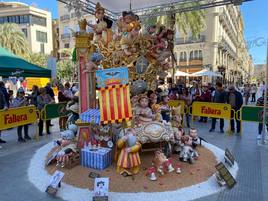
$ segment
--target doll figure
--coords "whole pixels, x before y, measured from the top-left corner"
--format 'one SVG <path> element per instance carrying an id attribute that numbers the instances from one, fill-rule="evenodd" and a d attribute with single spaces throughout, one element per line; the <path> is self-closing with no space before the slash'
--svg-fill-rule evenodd
<path id="1" fill-rule="evenodd" d="M 154 120 L 160 122 L 164 121 L 163 120 L 161 113 L 161 105 L 157 104 L 154 104 L 151 106 L 154 117 Z"/>
<path id="2" fill-rule="evenodd" d="M 119 31 L 123 33 L 123 35 L 127 35 L 127 33 L 131 31 L 132 26 L 131 24 L 132 22 L 137 21 L 137 17 L 136 16 L 133 12 L 129 11 L 125 11 L 122 13 L 122 17 L 117 21 L 117 25 L 119 29 Z"/>
<path id="3" fill-rule="evenodd" d="M 183 146 L 179 156 L 180 160 L 184 162 L 189 162 L 190 164 L 194 163 L 194 159 L 196 156 L 194 151 L 192 147 L 192 139 L 189 135 L 185 135 L 181 137 L 181 140 L 183 144 Z"/>
<path id="4" fill-rule="evenodd" d="M 131 27 L 129 29 L 129 33 L 125 36 L 122 37 L 120 42 L 121 46 L 122 49 L 125 55 L 126 56 L 130 56 L 138 51 L 136 49 L 133 45 L 134 43 L 138 38 L 140 29 L 141 29 L 141 26 L 139 22 L 138 21 L 134 21 L 131 23 Z"/>
<path id="5" fill-rule="evenodd" d="M 141 95 L 139 98 L 139 103 L 138 101 L 139 105 L 136 108 L 136 116 L 138 123 L 139 123 L 143 124 L 147 122 L 151 122 L 153 118 L 152 110 L 149 108 L 148 103 L 149 105 L 149 100 L 147 96 L 145 95 Z"/>
<path id="6" fill-rule="evenodd" d="M 97 19 L 97 24 L 93 25 L 88 23 L 88 27 L 89 26 L 93 29 L 95 33 L 95 37 L 94 41 L 100 42 L 99 41 L 103 40 L 106 45 L 111 39 L 110 35 L 111 35 L 110 31 L 109 30 L 112 26 L 112 21 L 106 18 L 105 17 L 105 9 L 99 4 L 101 3 L 97 3 L 95 9 L 95 16 Z"/>
<path id="7" fill-rule="evenodd" d="M 103 56 L 99 53 L 95 52 L 90 55 L 88 63 L 86 63 L 85 68 L 83 71 L 83 73 L 91 73 L 95 71 L 96 70 L 102 69 L 100 67 L 102 59 L 103 59 Z"/>
<path id="8" fill-rule="evenodd" d="M 134 129 L 127 129 L 125 135 L 117 141 L 117 146 L 119 150 L 120 148 L 120 152 L 117 163 L 117 170 L 121 175 L 126 176 L 136 174 L 139 172 L 141 162 L 140 159 L 139 153 L 138 153 L 141 147 L 141 145 L 137 140 L 136 134 Z"/>
<path id="9" fill-rule="evenodd" d="M 152 105 L 157 104 L 157 95 L 155 93 L 152 93 L 152 95 L 151 93 L 149 97 L 150 107 L 152 107 Z"/>
<path id="10" fill-rule="evenodd" d="M 157 152 L 156 150 L 152 161 L 154 166 L 156 167 L 157 172 L 158 172 L 162 175 L 164 175 L 164 169 L 167 168 L 168 172 L 170 172 L 174 171 L 174 168 L 173 167 L 170 159 L 167 159 L 167 158 L 162 151 L 163 150 L 157 150 Z"/>
<path id="11" fill-rule="evenodd" d="M 56 141 L 57 145 L 61 148 L 59 152 L 57 153 L 56 158 L 57 162 L 56 166 L 60 166 L 64 168 L 65 164 L 69 162 L 69 158 L 75 154 L 73 153 L 77 153 L 78 152 L 75 140 L 75 134 L 73 130 L 68 130 L 61 132 L 61 139 Z"/>
<path id="12" fill-rule="evenodd" d="M 197 129 L 193 128 L 190 128 L 189 133 L 190 137 L 191 135 L 192 141 L 192 145 L 194 149 L 196 148 L 199 143 L 200 145 L 200 140 L 197 133 Z"/>
<path id="13" fill-rule="evenodd" d="M 177 127 L 173 127 L 174 134 L 174 138 L 173 142 L 174 150 L 175 153 L 180 153 L 184 145 L 182 142 L 182 136 L 184 136 L 185 135 L 184 130 L 181 126 Z"/>
<path id="14" fill-rule="evenodd" d="M 179 107 L 173 107 L 171 111 L 172 116 L 171 121 L 172 128 L 173 127 L 177 127 L 177 128 L 181 125 L 182 121 L 181 112 L 181 105 L 177 106 Z"/>

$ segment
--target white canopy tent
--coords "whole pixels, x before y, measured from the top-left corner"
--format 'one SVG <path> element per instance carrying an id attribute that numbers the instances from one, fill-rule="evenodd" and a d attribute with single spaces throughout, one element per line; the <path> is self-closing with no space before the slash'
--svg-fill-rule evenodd
<path id="1" fill-rule="evenodd" d="M 210 71 L 207 69 L 203 69 L 203 70 L 196 72 L 190 75 L 194 77 L 196 76 L 196 77 L 200 76 L 215 77 L 222 77 L 222 75 L 218 73 L 211 71 Z"/>
<path id="2" fill-rule="evenodd" d="M 175 76 L 177 77 L 178 76 L 186 77 L 191 75 L 182 71 L 176 70 Z"/>

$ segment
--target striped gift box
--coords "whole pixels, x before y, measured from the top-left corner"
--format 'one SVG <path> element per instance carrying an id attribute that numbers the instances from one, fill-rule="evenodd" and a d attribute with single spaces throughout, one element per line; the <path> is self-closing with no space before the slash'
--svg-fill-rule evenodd
<path id="1" fill-rule="evenodd" d="M 81 165 L 85 167 L 91 168 L 93 169 L 102 170 L 108 167 L 112 164 L 112 150 L 108 148 L 106 148 L 100 147 L 102 148 L 95 149 L 83 148 L 80 153 L 81 157 L 80 156 L 81 161 Z"/>
<path id="2" fill-rule="evenodd" d="M 81 118 L 82 122 L 87 123 L 100 124 L 100 110 L 98 109 L 88 109 L 88 110 L 84 112 L 80 115 L 80 120 Z"/>

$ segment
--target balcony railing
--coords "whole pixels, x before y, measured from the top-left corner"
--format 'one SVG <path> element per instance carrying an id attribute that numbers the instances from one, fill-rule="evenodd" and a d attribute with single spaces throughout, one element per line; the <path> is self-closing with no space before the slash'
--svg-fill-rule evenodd
<path id="1" fill-rule="evenodd" d="M 70 19 L 70 15 L 62 15 L 64 16 L 60 16 L 60 21 L 70 20 L 68 19 Z"/>
<path id="2" fill-rule="evenodd" d="M 236 53 L 231 47 L 226 40 L 227 39 L 223 39 L 225 38 L 221 36 L 219 38 L 219 48 L 220 48 L 226 51 L 232 56 L 234 57 L 232 58 L 237 58 L 237 54 Z"/>
<path id="3" fill-rule="evenodd" d="M 204 36 L 206 35 L 202 35 L 198 38 L 191 37 L 187 38 L 177 38 L 175 41 L 176 45 L 182 44 L 197 43 L 205 42 L 206 37 Z"/>
<path id="4" fill-rule="evenodd" d="M 61 34 L 61 39 L 70 39 L 71 38 L 71 34 L 69 33 L 64 33 L 66 34 Z"/>

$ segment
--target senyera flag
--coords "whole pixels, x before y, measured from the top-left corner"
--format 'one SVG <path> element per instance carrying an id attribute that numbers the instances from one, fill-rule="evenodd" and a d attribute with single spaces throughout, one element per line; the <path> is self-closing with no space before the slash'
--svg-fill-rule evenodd
<path id="1" fill-rule="evenodd" d="M 132 111 L 130 99 L 130 91 L 128 83 L 127 85 L 115 85 L 102 88 L 98 90 L 100 106 L 100 109 L 101 123 L 104 124 L 112 123 L 117 122 L 122 122 L 123 120 L 128 121 L 132 118 Z"/>

